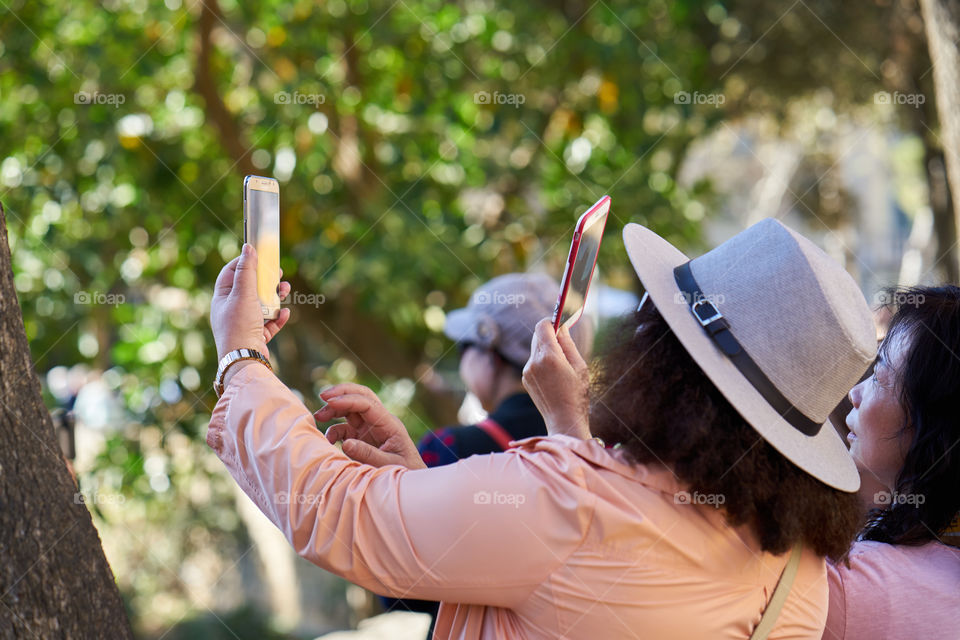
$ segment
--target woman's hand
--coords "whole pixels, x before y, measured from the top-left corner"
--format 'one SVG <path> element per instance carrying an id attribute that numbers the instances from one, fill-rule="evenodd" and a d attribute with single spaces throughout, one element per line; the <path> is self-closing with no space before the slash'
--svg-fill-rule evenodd
<path id="1" fill-rule="evenodd" d="M 555 334 L 551 319 L 545 318 L 536 325 L 531 347 L 531 355 L 523 371 L 523 384 L 543 417 L 550 435 L 560 433 L 583 439 L 590 439 L 589 420 L 589 367 L 580 355 L 566 327 L 562 326 Z"/>
<path id="2" fill-rule="evenodd" d="M 290 308 L 282 308 L 277 318 L 264 323 L 257 293 L 257 255 L 252 245 L 244 244 L 241 255 L 224 266 L 217 279 L 211 307 L 210 319 L 218 354 L 218 361 L 227 353 L 238 348 L 252 348 L 269 357 L 266 344 L 283 328 L 290 316 Z M 281 281 L 279 288 L 279 296 L 282 301 L 290 293 L 290 283 Z"/>
<path id="3" fill-rule="evenodd" d="M 345 418 L 346 422 L 332 425 L 325 433 L 330 444 L 343 440 L 343 452 L 353 460 L 377 467 L 393 464 L 400 465 L 410 469 L 421 469 L 426 467 L 404 425 L 385 408 L 373 391 L 363 385 L 344 383 L 323 391 L 319 396 L 328 404 L 314 414 L 315 419 L 322 422 L 337 418 Z"/>

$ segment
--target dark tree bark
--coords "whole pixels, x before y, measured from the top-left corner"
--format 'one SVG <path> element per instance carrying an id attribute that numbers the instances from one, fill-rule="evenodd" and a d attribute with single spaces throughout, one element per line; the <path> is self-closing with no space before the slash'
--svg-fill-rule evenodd
<path id="1" fill-rule="evenodd" d="M 99 535 L 69 473 L 55 437 L 50 416 L 42 401 L 39 382 L 32 362 L 14 284 L 5 215 L 0 204 L 0 638 L 132 638 L 132 634 L 113 574 L 103 553 Z"/>
<path id="2" fill-rule="evenodd" d="M 924 20 L 934 79 L 937 109 L 941 126 L 941 135 L 946 162 L 946 172 L 952 198 L 954 236 L 948 246 L 937 248 L 942 256 L 951 244 L 955 246 L 957 242 L 956 230 L 960 228 L 960 178 L 960 50 L 957 45 L 960 34 L 960 0 L 920 0 Z M 947 267 L 948 273 L 957 273 L 957 252 L 950 255 L 954 263 Z"/>
<path id="3" fill-rule="evenodd" d="M 212 68 L 212 56 L 213 52 L 212 33 L 217 22 L 222 19 L 219 11 L 219 7 L 215 0 L 202 2 L 198 26 L 199 30 L 194 90 L 203 98 L 207 116 L 220 133 L 220 141 L 233 159 L 238 170 L 245 175 L 258 173 L 252 162 L 250 154 L 251 150 L 237 124 L 217 91 L 215 79 L 216 75 Z"/>
<path id="4" fill-rule="evenodd" d="M 928 96 L 921 105 L 913 106 L 906 105 L 900 108 L 909 129 L 924 143 L 924 166 L 929 192 L 929 203 L 933 215 L 934 235 L 937 245 L 935 266 L 949 282 L 960 281 L 960 263 L 956 244 L 957 234 L 942 145 L 936 133 L 938 126 L 937 106 L 933 97 L 933 79 L 928 77 L 930 70 L 930 54 L 919 2 L 893 2 L 889 14 L 889 31 L 891 47 L 890 60 L 894 62 L 896 71 L 886 78 L 889 91 Z"/>

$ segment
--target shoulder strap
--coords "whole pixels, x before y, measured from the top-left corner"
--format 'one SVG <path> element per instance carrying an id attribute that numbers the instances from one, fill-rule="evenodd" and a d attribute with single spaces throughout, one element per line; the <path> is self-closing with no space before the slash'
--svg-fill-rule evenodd
<path id="1" fill-rule="evenodd" d="M 777 618 L 791 588 L 797 573 L 802 550 L 802 544 L 798 542 L 793 548 L 791 555 L 783 570 L 773 593 L 764 611 L 760 621 L 750 636 L 750 640 L 765 640 L 773 629 Z"/>
<path id="2" fill-rule="evenodd" d="M 476 425 L 481 429 L 504 451 L 509 448 L 509 443 L 515 439 L 500 425 L 492 419 L 486 418 Z"/>

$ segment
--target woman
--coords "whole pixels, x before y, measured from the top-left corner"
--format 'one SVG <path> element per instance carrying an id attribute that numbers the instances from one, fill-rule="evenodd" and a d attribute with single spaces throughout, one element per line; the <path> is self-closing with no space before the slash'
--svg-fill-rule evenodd
<path id="1" fill-rule="evenodd" d="M 330 440 L 345 436 L 342 453 L 316 430 L 313 415 L 260 361 L 226 365 L 250 349 L 262 352 L 278 326 L 263 327 L 255 292 L 255 256 L 249 247 L 220 273 L 210 319 L 223 365 L 215 386 L 224 392 L 213 413 L 207 440 L 243 489 L 306 559 L 382 595 L 441 600 L 435 638 L 788 638 L 819 638 L 827 615 L 825 556 L 840 560 L 858 528 L 856 468 L 839 436 L 823 422 L 874 359 L 875 341 L 869 308 L 852 279 L 812 243 L 773 220 L 764 220 L 692 262 L 655 233 L 632 223 L 624 229 L 624 243 L 650 300 L 626 323 L 600 363 L 599 384 L 588 397 L 586 368 L 566 330 L 554 335 L 547 319 L 539 324 L 523 382 L 542 411 L 550 436 L 521 440 L 508 450 L 426 470 L 405 430 L 367 388 L 348 384 L 326 391 L 317 419 L 347 418 Z M 349 459 L 356 438 L 379 447 L 398 463 L 375 468 Z M 589 436 L 591 427 L 621 447 L 607 448 Z"/>
<path id="2" fill-rule="evenodd" d="M 447 313 L 444 334 L 455 342 L 461 354 L 459 375 L 467 390 L 475 396 L 488 416 L 477 424 L 446 427 L 428 433 L 417 447 L 427 467 L 444 465 L 472 455 L 503 451 L 510 441 L 547 434 L 543 420 L 522 384 L 522 370 L 529 357 L 534 328 L 538 321 L 552 312 L 559 284 L 544 273 L 510 273 L 493 278 L 474 291 L 467 306 Z M 590 318 L 585 316 L 575 329 L 577 342 L 589 351 L 593 337 Z"/>
<path id="3" fill-rule="evenodd" d="M 957 402 L 960 397 L 960 287 L 917 287 L 896 292 L 891 298 L 899 303 L 880 349 L 873 375 L 854 387 L 849 396 L 854 409 L 848 415 L 850 450 L 861 473 L 861 498 L 871 509 L 870 521 L 851 551 L 848 564 L 829 564 L 830 608 L 824 639 L 855 639 L 956 637 L 960 628 L 960 476 L 960 421 L 957 417 Z"/>

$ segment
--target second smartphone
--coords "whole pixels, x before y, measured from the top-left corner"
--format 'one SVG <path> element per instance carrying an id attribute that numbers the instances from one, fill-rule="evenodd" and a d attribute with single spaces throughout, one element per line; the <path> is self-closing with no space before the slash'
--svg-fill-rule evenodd
<path id="1" fill-rule="evenodd" d="M 252 244 L 257 253 L 257 291 L 264 320 L 278 318 L 280 308 L 280 301 L 278 291 L 280 280 L 280 245 L 279 241 L 280 229 L 279 185 L 276 179 L 251 175 L 244 178 L 243 194 L 244 242 Z"/>

